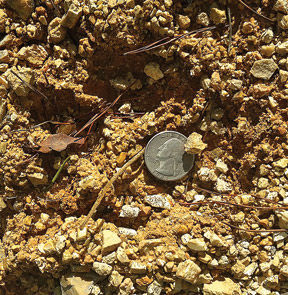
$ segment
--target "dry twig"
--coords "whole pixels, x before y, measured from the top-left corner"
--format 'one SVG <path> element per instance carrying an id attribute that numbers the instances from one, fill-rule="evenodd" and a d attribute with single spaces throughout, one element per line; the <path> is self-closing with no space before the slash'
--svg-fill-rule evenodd
<path id="1" fill-rule="evenodd" d="M 150 44 L 140 48 L 124 53 L 123 55 L 137 54 L 138 53 L 149 51 L 168 44 L 173 42 L 184 38 L 193 34 L 194 34 L 207 31 L 216 29 L 216 26 L 209 26 L 211 27 L 197 29 L 189 32 L 172 38 L 166 37 L 162 39 Z"/>
<path id="2" fill-rule="evenodd" d="M 130 159 L 118 172 L 114 174 L 112 178 L 107 183 L 99 194 L 98 197 L 90 210 L 88 214 L 85 218 L 81 225 L 80 224 L 80 229 L 83 229 L 87 223 L 88 221 L 93 215 L 96 211 L 101 202 L 105 196 L 108 190 L 113 184 L 120 175 L 131 165 L 143 155 L 145 149 L 144 148 L 141 150 Z"/>
<path id="3" fill-rule="evenodd" d="M 243 1 L 241 0 L 236 0 L 252 12 L 258 16 L 261 17 L 266 20 L 270 22 L 274 22 L 275 21 L 259 13 L 255 10 L 249 6 Z"/>

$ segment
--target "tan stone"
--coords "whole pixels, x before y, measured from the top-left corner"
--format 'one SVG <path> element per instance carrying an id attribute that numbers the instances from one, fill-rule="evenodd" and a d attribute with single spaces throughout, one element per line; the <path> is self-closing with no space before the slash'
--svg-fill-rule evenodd
<path id="1" fill-rule="evenodd" d="M 218 280 L 215 281 L 210 284 L 204 284 L 203 291 L 203 295 L 238 295 L 242 294 L 241 289 L 240 291 L 240 286 L 232 281 L 230 278 L 224 278 L 226 279 L 222 281 Z"/>
<path id="2" fill-rule="evenodd" d="M 176 274 L 177 277 L 189 282 L 193 284 L 194 283 L 196 283 L 200 273 L 201 273 L 201 268 L 195 263 L 191 260 L 187 260 L 184 262 L 179 263 Z"/>
<path id="3" fill-rule="evenodd" d="M 116 250 L 121 243 L 122 241 L 117 234 L 109 230 L 104 230 L 102 233 L 102 240 L 103 242 L 102 247 L 102 251 L 105 255 L 106 254 L 115 250 Z"/>

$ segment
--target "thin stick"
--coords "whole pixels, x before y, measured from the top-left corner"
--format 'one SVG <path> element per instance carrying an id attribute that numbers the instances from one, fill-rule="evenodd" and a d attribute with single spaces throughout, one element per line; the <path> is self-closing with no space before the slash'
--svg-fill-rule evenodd
<path id="1" fill-rule="evenodd" d="M 79 134 L 84 130 L 98 119 L 107 112 L 110 108 L 114 106 L 121 97 L 135 84 L 136 80 L 132 83 L 132 84 L 128 86 L 126 90 L 121 94 L 108 106 L 99 114 L 95 114 L 82 128 L 73 135 L 75 137 Z"/>
<path id="2" fill-rule="evenodd" d="M 232 41 L 232 27 L 231 16 L 231 12 L 230 7 L 227 8 L 228 20 L 229 27 L 228 32 L 229 35 L 228 40 L 228 53 L 230 53 Z"/>
<path id="3" fill-rule="evenodd" d="M 70 158 L 70 156 L 68 156 L 63 162 L 56 173 L 51 182 L 52 186 L 54 184 L 62 170 L 64 166 Z"/>
<path id="4" fill-rule="evenodd" d="M 31 90 L 45 98 L 47 100 L 49 100 L 47 96 L 28 83 L 20 77 L 17 73 L 12 70 L 10 71 L 26 86 Z"/>
<path id="5" fill-rule="evenodd" d="M 162 39 L 150 44 L 140 48 L 124 53 L 123 55 L 134 54 L 136 54 L 142 52 L 149 51 L 168 44 L 181 39 L 183 38 L 191 35 L 194 34 L 207 31 L 212 30 L 216 28 L 216 26 L 210 26 L 212 27 L 203 28 L 191 31 L 187 33 L 174 37 L 167 41 L 166 40 L 170 37 L 166 37 Z"/>
<path id="6" fill-rule="evenodd" d="M 232 194 L 222 193 L 217 192 L 202 188 L 198 186 L 197 189 L 202 190 L 200 191 L 204 191 L 208 193 L 217 195 L 226 196 L 237 196 L 236 194 Z M 252 195 L 250 196 L 260 200 L 268 202 L 268 203 L 279 204 L 281 205 L 282 204 L 276 201 L 270 200 L 271 199 L 261 197 L 256 195 Z"/>
<path id="7" fill-rule="evenodd" d="M 202 201 L 189 203 L 189 202 L 183 204 L 192 205 L 200 205 L 215 204 L 223 205 L 232 206 L 243 208 L 255 209 L 268 210 L 275 210 L 280 209 L 287 210 L 288 208 L 288 206 L 276 207 L 258 206 L 246 205 L 233 203 L 222 201 L 211 200 L 207 201 Z"/>
<path id="8" fill-rule="evenodd" d="M 31 127 L 27 129 L 12 130 L 11 133 L 18 132 L 22 132 L 27 131 L 38 128 L 39 127 L 45 124 L 50 123 L 56 125 L 70 125 L 75 123 L 73 122 L 60 122 L 56 121 L 48 120 Z"/>
<path id="9" fill-rule="evenodd" d="M 274 22 L 273 20 L 259 13 L 255 10 L 249 6 L 244 2 L 241 0 L 236 0 L 252 12 L 258 16 L 261 17 L 270 22 Z"/>
<path id="10" fill-rule="evenodd" d="M 222 223 L 232 228 L 243 231 L 250 232 L 260 233 L 265 232 L 287 232 L 288 230 L 284 229 L 278 229 L 262 230 L 258 230 L 246 229 L 235 226 L 221 220 L 220 220 Z"/>
<path id="11" fill-rule="evenodd" d="M 114 174 L 112 178 L 107 183 L 99 194 L 98 197 L 90 210 L 88 214 L 85 218 L 81 225 L 80 224 L 80 229 L 83 229 L 88 221 L 93 215 L 96 211 L 101 202 L 105 196 L 107 191 L 113 184 L 118 177 L 131 165 L 143 155 L 145 149 L 144 148 L 141 150 L 132 157 L 118 172 Z"/>

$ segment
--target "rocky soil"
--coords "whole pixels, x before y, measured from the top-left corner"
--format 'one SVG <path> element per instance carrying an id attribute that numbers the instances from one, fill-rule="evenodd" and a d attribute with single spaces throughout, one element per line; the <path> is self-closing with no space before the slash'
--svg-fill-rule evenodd
<path id="1" fill-rule="evenodd" d="M 246 8 L 241 1 L 115 0 L 0 0 L 0 276 L 1 294 L 54 295 L 116 294 L 120 295 L 139 294 L 157 295 L 166 294 L 245 295 L 288 294 L 288 141 L 287 125 L 288 117 L 288 0 L 246 1 L 259 15 Z M 177 182 L 161 182 L 149 174 L 141 157 L 120 176 L 109 189 L 92 219 L 82 229 L 81 225 L 105 185 L 156 133 L 165 130 L 175 130 L 189 136 L 185 149 L 197 155 L 194 167 L 187 177 Z M 91 118 L 109 106 L 119 94 L 123 94 L 117 103 L 78 136 L 86 137 L 85 143 L 38 151 L 44 140 L 58 133 L 73 135 Z M 123 54 L 164 38 L 168 38 L 197 29 L 216 25 L 215 29 L 191 35 L 155 49 L 135 54 Z M 229 10 L 231 15 L 231 29 L 229 34 Z"/>

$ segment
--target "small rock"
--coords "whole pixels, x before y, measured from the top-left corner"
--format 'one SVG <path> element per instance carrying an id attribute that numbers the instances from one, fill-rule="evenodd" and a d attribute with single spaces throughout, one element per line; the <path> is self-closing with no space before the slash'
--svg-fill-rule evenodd
<path id="1" fill-rule="evenodd" d="M 239 285 L 235 283 L 229 278 L 225 278 L 225 280 L 224 281 L 216 280 L 210 284 L 204 284 L 203 289 L 203 295 L 241 295 L 242 293 Z"/>
<path id="2" fill-rule="evenodd" d="M 239 223 L 243 222 L 245 218 L 245 213 L 241 211 L 240 212 L 234 215 L 231 215 L 231 218 L 234 222 Z"/>
<path id="3" fill-rule="evenodd" d="M 196 194 L 194 197 L 194 201 L 196 202 L 200 202 L 204 200 L 205 199 L 205 195 L 200 194 Z"/>
<path id="4" fill-rule="evenodd" d="M 228 170 L 228 166 L 220 159 L 218 159 L 216 163 L 216 169 L 221 172 L 225 174 L 226 174 Z"/>
<path id="5" fill-rule="evenodd" d="M 193 284 L 195 284 L 196 283 L 200 273 L 201 273 L 201 268 L 191 260 L 187 260 L 184 262 L 179 263 L 178 267 L 177 268 L 176 277 L 180 278 Z"/>
<path id="6" fill-rule="evenodd" d="M 230 82 L 230 88 L 235 91 L 238 91 L 242 89 L 243 81 L 238 79 L 232 79 L 228 82 Z"/>
<path id="7" fill-rule="evenodd" d="M 225 247 L 226 245 L 225 241 L 222 240 L 218 235 L 213 232 L 209 231 L 208 231 L 204 233 L 204 237 L 210 240 L 211 244 L 214 246 L 221 247 Z"/>
<path id="8" fill-rule="evenodd" d="M 131 273 L 138 274 L 142 274 L 146 273 L 146 265 L 138 261 L 133 261 L 130 263 L 130 267 Z"/>
<path id="9" fill-rule="evenodd" d="M 275 52 L 275 45 L 273 44 L 269 44 L 271 45 L 263 45 L 260 50 L 261 54 L 266 57 L 271 57 Z"/>
<path id="10" fill-rule="evenodd" d="M 147 295 L 160 295 L 163 289 L 161 285 L 156 281 L 152 281 L 154 282 L 148 286 L 147 291 Z"/>
<path id="11" fill-rule="evenodd" d="M 1 196 L 0 198 L 0 212 L 6 208 L 7 206 L 3 198 Z"/>
<path id="12" fill-rule="evenodd" d="M 274 108 L 278 106 L 278 102 L 271 96 L 268 96 L 268 98 L 269 104 L 271 108 Z"/>
<path id="13" fill-rule="evenodd" d="M 188 243 L 192 238 L 193 237 L 189 234 L 185 234 L 181 236 L 181 240 L 184 245 L 187 245 Z"/>
<path id="14" fill-rule="evenodd" d="M 113 267 L 105 263 L 98 262 L 94 262 L 93 265 L 92 269 L 99 275 L 102 276 L 107 276 L 111 274 Z"/>
<path id="15" fill-rule="evenodd" d="M 107 255 L 102 257 L 102 262 L 110 265 L 114 264 L 117 258 L 116 252 L 115 251 Z"/>
<path id="16" fill-rule="evenodd" d="M 43 174 L 44 173 L 34 173 L 29 175 L 28 176 L 28 177 L 31 182 L 34 186 L 43 185 L 47 184 L 48 182 L 48 176 Z"/>
<path id="17" fill-rule="evenodd" d="M 16 11 L 16 12 L 22 19 L 27 20 L 31 15 L 34 10 L 34 7 L 35 5 L 33 0 L 7 0 L 6 3 L 7 3 L 9 7 Z"/>
<path id="18" fill-rule="evenodd" d="M 270 292 L 272 291 L 268 289 L 263 286 L 259 286 L 259 287 L 256 291 L 255 293 L 258 295 L 270 295 L 274 293 Z"/>
<path id="19" fill-rule="evenodd" d="M 178 23 L 180 28 L 185 29 L 189 28 L 190 24 L 190 22 L 191 22 L 189 17 L 188 16 L 180 15 L 178 17 Z"/>
<path id="20" fill-rule="evenodd" d="M 118 247 L 122 242 L 120 238 L 119 238 L 117 234 L 109 230 L 104 230 L 102 233 L 102 240 L 103 242 L 102 247 L 102 251 L 105 255 L 106 254 L 113 251 L 117 249 Z"/>
<path id="21" fill-rule="evenodd" d="M 131 112 L 131 103 L 125 103 L 119 107 L 118 111 L 122 114 L 127 114 Z"/>
<path id="22" fill-rule="evenodd" d="M 217 8 L 211 8 L 210 15 L 210 17 L 214 24 L 221 24 L 226 22 L 226 15 L 225 10 L 221 10 Z"/>
<path id="23" fill-rule="evenodd" d="M 288 234 L 285 232 L 281 232 L 279 233 L 274 233 L 273 236 L 273 241 L 275 242 L 282 241 L 287 238 Z"/>
<path id="24" fill-rule="evenodd" d="M 278 26 L 284 30 L 288 29 L 288 15 L 284 15 L 280 13 L 279 14 L 278 12 L 277 17 Z"/>
<path id="25" fill-rule="evenodd" d="M 256 78 L 258 78 L 268 80 L 271 78 L 274 73 L 278 68 L 277 64 L 271 59 L 263 59 L 255 61 L 250 71 L 252 75 Z"/>
<path id="26" fill-rule="evenodd" d="M 196 23 L 207 27 L 208 26 L 210 21 L 209 22 L 209 18 L 208 16 L 205 12 L 201 12 L 201 13 L 197 15 L 196 19 Z"/>
<path id="27" fill-rule="evenodd" d="M 137 231 L 133 229 L 129 228 L 119 227 L 118 230 L 119 230 L 119 234 L 122 235 L 126 236 L 128 238 L 132 238 L 137 235 Z"/>
<path id="28" fill-rule="evenodd" d="M 9 85 L 18 96 L 27 96 L 30 91 L 30 88 L 17 78 L 11 71 L 11 69 L 10 69 L 6 71 L 5 75 Z M 32 69 L 23 67 L 21 69 L 19 66 L 17 70 L 14 66 L 12 70 L 17 74 L 27 83 L 31 85 L 35 84 L 34 83 L 34 73 Z"/>
<path id="29" fill-rule="evenodd" d="M 4 49 L 6 50 L 0 50 L 0 62 L 5 63 L 9 63 L 10 59 L 8 50 Z"/>
<path id="30" fill-rule="evenodd" d="M 276 52 L 281 55 L 286 55 L 288 52 L 288 41 L 285 42 L 278 44 L 277 43 Z"/>
<path id="31" fill-rule="evenodd" d="M 285 169 L 288 165 L 288 158 L 283 158 L 277 161 L 273 162 L 273 166 L 281 169 Z"/>
<path id="32" fill-rule="evenodd" d="M 53 240 L 49 239 L 45 244 L 38 244 L 38 249 L 41 253 L 48 254 L 54 254 L 52 253 L 56 252 L 55 242 Z"/>
<path id="33" fill-rule="evenodd" d="M 139 249 L 140 251 L 149 250 L 150 248 L 152 249 L 159 245 L 163 244 L 163 243 L 162 239 L 146 239 L 148 240 L 144 240 L 140 241 L 139 245 Z"/>
<path id="34" fill-rule="evenodd" d="M 245 268 L 245 269 L 243 273 L 245 275 L 249 277 L 251 277 L 254 273 L 256 270 L 258 266 L 259 265 L 255 262 L 254 262 L 250 264 Z"/>
<path id="35" fill-rule="evenodd" d="M 269 180 L 266 178 L 263 177 L 259 178 L 257 186 L 259 187 L 257 188 L 263 189 L 267 188 L 269 185 Z"/>
<path id="36" fill-rule="evenodd" d="M 135 289 L 133 285 L 133 281 L 129 278 L 126 278 L 121 284 L 119 288 L 119 292 L 118 295 L 131 295 L 135 293 Z"/>
<path id="37" fill-rule="evenodd" d="M 55 247 L 58 254 L 61 254 L 65 247 L 66 243 L 65 244 L 66 238 L 66 237 L 62 235 L 61 236 L 57 236 L 56 238 L 56 242 Z"/>
<path id="38" fill-rule="evenodd" d="M 147 63 L 144 69 L 145 74 L 150 77 L 154 80 L 156 80 L 156 81 L 163 78 L 164 76 L 164 75 L 160 68 L 159 64 L 158 64 L 154 62 Z"/>
<path id="39" fill-rule="evenodd" d="M 283 276 L 288 277 L 288 265 L 283 265 L 281 268 L 280 272 Z"/>
<path id="40" fill-rule="evenodd" d="M 189 153 L 190 154 L 199 154 L 208 146 L 202 140 L 202 135 L 195 132 L 192 132 L 194 133 L 190 134 L 184 147 L 185 147 L 185 152 Z"/>
<path id="41" fill-rule="evenodd" d="M 85 295 L 90 294 L 97 295 L 101 293 L 99 292 L 97 293 L 95 289 L 97 286 L 94 285 L 93 277 L 90 273 L 84 274 L 80 276 L 78 274 L 70 273 L 72 274 L 65 275 L 61 277 L 60 283 L 61 287 L 62 295 Z M 92 290 L 93 288 L 93 293 L 91 292 Z M 99 286 L 98 289 L 100 290 Z"/>
<path id="42" fill-rule="evenodd" d="M 66 36 L 66 28 L 64 28 L 61 24 L 61 18 L 57 17 L 56 17 L 49 23 L 48 28 L 48 42 L 50 43 L 57 44 L 64 40 Z"/>
<path id="43" fill-rule="evenodd" d="M 119 287 L 119 286 L 123 280 L 124 276 L 120 275 L 118 271 L 113 270 L 109 278 L 109 282 L 112 286 L 116 288 Z"/>
<path id="44" fill-rule="evenodd" d="M 265 43 L 267 44 L 271 43 L 274 37 L 274 34 L 272 29 L 270 28 L 269 28 L 265 30 L 261 36 L 261 40 Z"/>
<path id="45" fill-rule="evenodd" d="M 283 211 L 285 212 L 280 212 L 276 214 L 279 220 L 279 227 L 284 229 L 288 229 L 288 211 Z"/>
<path id="46" fill-rule="evenodd" d="M 0 154 L 4 154 L 6 152 L 7 146 L 7 142 L 0 142 Z M 0 117 L 1 120 L 0 121 L 1 122 L 3 118 Z M 1 112 L 0 114 L 1 116 Z"/>
<path id="47" fill-rule="evenodd" d="M 199 238 L 197 239 L 190 239 L 187 244 L 188 248 L 194 251 L 205 251 L 207 250 L 207 246 L 204 240 Z"/>
<path id="48" fill-rule="evenodd" d="M 116 162 L 118 167 L 122 167 L 124 163 L 127 156 L 127 153 L 125 152 L 121 152 L 117 158 L 116 157 Z"/>
<path id="49" fill-rule="evenodd" d="M 130 260 L 127 255 L 125 251 L 122 247 L 118 247 L 116 254 L 116 256 L 119 262 L 123 264 L 127 264 L 131 261 Z"/>
<path id="50" fill-rule="evenodd" d="M 82 8 L 77 6 L 73 3 L 72 3 L 69 8 L 66 14 L 62 17 L 61 21 L 61 25 L 64 27 L 71 29 L 76 25 L 78 21 L 81 16 L 82 12 Z"/>
<path id="51" fill-rule="evenodd" d="M 171 205 L 170 201 L 168 197 L 163 195 L 149 195 L 144 198 L 145 202 L 149 204 L 151 206 L 157 208 L 167 209 L 171 209 Z M 170 198 L 171 200 L 171 197 Z"/>
<path id="52" fill-rule="evenodd" d="M 119 217 L 130 218 L 134 218 L 138 217 L 138 216 L 140 212 L 140 208 L 130 205 L 125 205 L 123 206 L 122 206 L 119 216 Z"/>
<path id="53" fill-rule="evenodd" d="M 222 177 L 219 177 L 217 180 L 216 184 L 215 185 L 215 190 L 221 193 L 227 193 L 232 191 L 232 185 L 228 182 Z"/>
<path id="54" fill-rule="evenodd" d="M 77 232 L 76 239 L 77 242 L 81 241 L 86 240 L 87 236 L 87 227 L 85 227 L 82 229 L 78 228 Z"/>
<path id="55" fill-rule="evenodd" d="M 281 83 L 283 83 L 287 82 L 288 78 L 288 71 L 280 70 L 279 73 Z"/>
<path id="56" fill-rule="evenodd" d="M 217 176 L 214 169 L 210 169 L 206 167 L 203 167 L 199 169 L 197 174 L 200 181 L 207 182 L 215 182 L 217 180 Z"/>
<path id="57" fill-rule="evenodd" d="M 287 0 L 277 0 L 275 4 L 274 5 L 273 10 L 280 12 L 283 12 L 284 14 L 288 14 L 288 4 Z"/>
<path id="58" fill-rule="evenodd" d="M 71 262 L 73 259 L 73 257 L 71 253 L 67 248 L 63 253 L 62 256 L 62 263 L 65 264 L 71 263 Z"/>
<path id="59" fill-rule="evenodd" d="M 253 28 L 254 28 L 253 24 L 250 22 L 244 22 L 242 26 L 242 32 L 245 34 L 249 34 L 253 32 Z"/>

